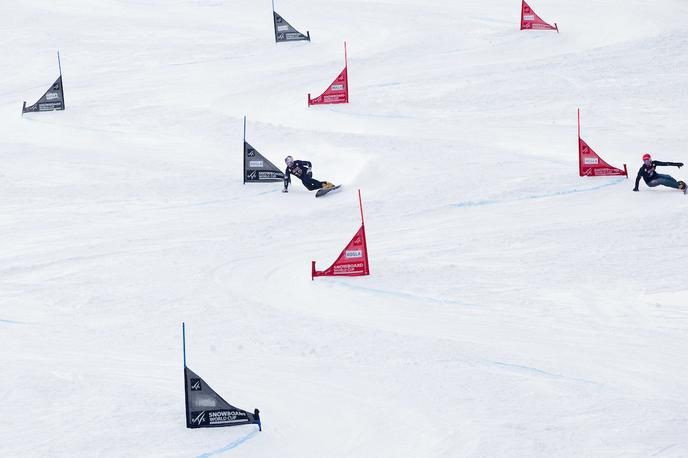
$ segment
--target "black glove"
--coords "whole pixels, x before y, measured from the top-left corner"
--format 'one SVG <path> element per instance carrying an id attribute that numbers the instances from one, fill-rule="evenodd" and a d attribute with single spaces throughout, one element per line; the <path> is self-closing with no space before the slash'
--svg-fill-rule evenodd
<path id="1" fill-rule="evenodd" d="M 637 187 L 633 189 L 634 192 L 638 192 L 639 190 Z"/>
<path id="2" fill-rule="evenodd" d="M 677 166 L 679 169 L 685 164 L 682 163 L 678 163 Z"/>

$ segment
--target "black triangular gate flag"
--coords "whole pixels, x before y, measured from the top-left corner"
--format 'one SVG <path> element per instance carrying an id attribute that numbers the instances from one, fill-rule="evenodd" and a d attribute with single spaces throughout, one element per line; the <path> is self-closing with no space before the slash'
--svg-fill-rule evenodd
<path id="1" fill-rule="evenodd" d="M 243 183 L 252 182 L 278 182 L 284 180 L 284 173 L 254 148 L 246 141 L 246 116 L 244 118 L 243 162 Z"/>
<path id="2" fill-rule="evenodd" d="M 277 182 L 284 180 L 284 173 L 260 153 L 251 146 L 248 142 L 244 141 L 244 183 L 249 182 Z"/>
<path id="3" fill-rule="evenodd" d="M 42 97 L 34 104 L 28 107 L 26 106 L 26 102 L 23 103 L 22 113 L 33 112 L 37 112 L 59 110 L 65 110 L 64 95 L 62 82 L 62 78 L 61 74 L 58 78 Z"/>
<path id="4" fill-rule="evenodd" d="M 186 366 L 186 344 L 185 323 L 182 323 L 183 345 L 184 379 L 186 423 L 187 428 L 198 428 L 232 426 L 250 424 L 257 424 L 260 431 L 262 428 L 258 408 L 251 413 L 233 406 L 227 402 L 220 396 L 199 376 Z"/>
<path id="5" fill-rule="evenodd" d="M 199 376 L 185 365 L 184 372 L 185 376 L 186 422 L 187 428 L 198 428 L 232 426 L 248 424 L 257 424 L 262 430 L 258 408 L 251 413 L 233 406 L 227 402 L 220 396 Z"/>
<path id="6" fill-rule="evenodd" d="M 278 44 L 279 42 L 298 41 L 310 41 L 310 36 L 308 30 L 306 35 L 302 34 L 293 27 L 277 13 L 273 9 L 275 40 Z"/>

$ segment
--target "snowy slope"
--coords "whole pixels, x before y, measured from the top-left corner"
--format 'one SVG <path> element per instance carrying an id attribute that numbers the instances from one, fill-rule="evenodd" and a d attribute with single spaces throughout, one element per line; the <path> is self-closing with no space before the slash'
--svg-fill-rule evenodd
<path id="1" fill-rule="evenodd" d="M 577 177 L 576 107 L 583 109 L 583 138 L 610 163 L 637 171 L 641 154 L 650 151 L 657 159 L 687 162 L 688 3 L 677 0 L 600 0 L 585 6 L 561 0 L 529 2 L 542 18 L 558 23 L 562 33 L 518 31 L 519 2 L 279 0 L 275 9 L 299 30 L 311 30 L 312 43 L 273 44 L 270 3 L 245 0 L 37 0 L 3 5 L 4 24 L 0 31 L 0 357 L 0 456 L 230 456 L 253 457 L 688 456 L 688 287 L 685 195 L 660 189 L 632 193 L 633 180 Z M 245 409 L 260 408 L 265 431 L 249 428 L 185 429 L 180 322 L 188 323 L 188 365 L 230 402 Z M 242 117 L 248 115 L 248 141 L 278 165 L 287 154 L 313 161 L 315 177 L 343 184 L 342 192 L 317 200 L 296 182 L 289 194 L 279 192 L 280 184 L 241 185 Z M 359 227 L 356 188 L 362 189 L 372 273 L 371 277 L 310 280 L 310 261 L 326 268 Z M 33 103 L 56 77 L 55 50 L 61 49 L 67 111 L 20 116 L 21 100 Z M 342 70 L 344 39 L 349 43 L 350 105 L 306 108 L 306 93 L 318 94 Z M 675 178 L 688 178 L 685 170 L 667 169 Z"/>

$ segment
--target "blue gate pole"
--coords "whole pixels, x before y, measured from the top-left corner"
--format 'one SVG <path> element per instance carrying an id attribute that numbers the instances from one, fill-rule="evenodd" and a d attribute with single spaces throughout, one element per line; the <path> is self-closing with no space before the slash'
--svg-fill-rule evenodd
<path id="1" fill-rule="evenodd" d="M 243 164 L 242 177 L 244 186 L 246 182 L 246 115 L 244 116 L 243 125 L 243 141 L 242 148 Z"/>
<path id="2" fill-rule="evenodd" d="M 185 336 L 185 324 L 183 321 L 182 325 L 183 335 L 183 360 L 184 366 L 186 369 L 186 355 Z"/>

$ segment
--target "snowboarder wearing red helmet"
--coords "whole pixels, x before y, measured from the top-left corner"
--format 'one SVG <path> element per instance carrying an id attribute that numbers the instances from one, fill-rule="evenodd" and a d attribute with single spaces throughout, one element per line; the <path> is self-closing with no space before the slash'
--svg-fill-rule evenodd
<path id="1" fill-rule="evenodd" d="M 681 168 L 684 164 L 680 163 L 656 161 L 652 159 L 650 154 L 645 154 L 643 157 L 643 165 L 639 170 L 633 191 L 639 191 L 639 185 L 641 176 L 649 187 L 655 187 L 660 185 L 682 190 L 684 194 L 688 193 L 688 189 L 685 182 L 676 180 L 671 176 L 663 174 L 658 174 L 655 170 L 657 166 L 674 166 Z"/>

